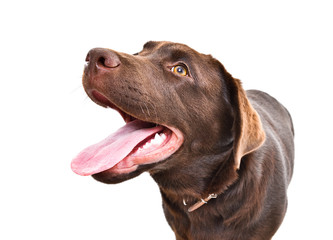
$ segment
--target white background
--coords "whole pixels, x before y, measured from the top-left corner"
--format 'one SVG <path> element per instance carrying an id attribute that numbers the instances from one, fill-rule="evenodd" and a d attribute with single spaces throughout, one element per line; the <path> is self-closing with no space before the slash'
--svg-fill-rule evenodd
<path id="1" fill-rule="evenodd" d="M 296 157 L 295 174 L 289 189 L 289 210 L 283 223 L 274 240 L 305 239 L 333 239 L 332 227 L 333 201 L 332 113 L 333 51 L 333 8 L 328 1 L 228 1 L 87 1 L 3 1 L 0 5 L 0 115 L 0 152 L 1 156 L 0 193 L 0 239 L 175 239 L 165 219 L 161 207 L 161 200 L 157 186 L 147 174 L 118 185 L 106 185 L 95 181 L 91 178 L 77 176 L 70 169 L 71 159 L 83 148 L 104 138 L 124 124 L 116 112 L 99 107 L 88 99 L 81 85 L 81 77 L 86 53 L 92 47 L 105 47 L 128 53 L 138 52 L 147 40 L 166 40 L 184 43 L 203 53 L 210 54 L 220 60 L 231 74 L 243 81 L 245 89 L 255 88 L 268 92 L 282 102 L 293 115 L 296 133 Z"/>

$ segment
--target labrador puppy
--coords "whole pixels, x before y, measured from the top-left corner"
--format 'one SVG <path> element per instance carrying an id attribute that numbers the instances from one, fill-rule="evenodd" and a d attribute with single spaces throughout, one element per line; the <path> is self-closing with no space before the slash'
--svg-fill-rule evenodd
<path id="1" fill-rule="evenodd" d="M 238 240 L 270 240 L 279 227 L 285 215 L 287 207 L 287 188 L 292 176 L 294 153 L 294 132 L 291 118 L 287 110 L 275 99 L 266 93 L 256 90 L 244 91 L 240 80 L 233 78 L 219 61 L 208 55 L 201 54 L 185 45 L 169 42 L 151 42 L 145 44 L 143 50 L 133 55 L 117 52 L 109 49 L 95 48 L 88 53 L 83 76 L 83 86 L 89 97 L 97 104 L 118 111 L 126 125 L 100 142 L 85 149 L 72 161 L 71 167 L 75 173 L 85 176 L 91 175 L 94 179 L 106 183 L 118 183 L 137 176 L 147 170 L 160 188 L 165 216 L 175 235 L 177 240 L 201 240 L 205 239 Z"/>

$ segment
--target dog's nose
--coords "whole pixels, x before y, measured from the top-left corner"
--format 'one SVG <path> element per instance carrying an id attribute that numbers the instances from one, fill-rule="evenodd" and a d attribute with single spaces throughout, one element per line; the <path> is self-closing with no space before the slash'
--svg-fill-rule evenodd
<path id="1" fill-rule="evenodd" d="M 87 55 L 86 60 L 87 64 L 95 66 L 100 69 L 113 69 L 118 67 L 121 63 L 119 58 L 116 53 L 111 50 L 102 48 L 94 48 L 89 51 Z"/>

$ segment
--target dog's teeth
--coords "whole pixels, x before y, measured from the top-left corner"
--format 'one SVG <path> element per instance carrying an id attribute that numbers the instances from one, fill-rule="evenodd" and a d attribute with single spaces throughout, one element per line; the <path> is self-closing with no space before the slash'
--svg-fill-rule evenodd
<path id="1" fill-rule="evenodd" d="M 143 152 L 141 151 L 151 148 L 153 144 L 154 145 L 157 146 L 157 145 L 161 145 L 164 141 L 166 139 L 166 135 L 163 133 L 159 134 L 157 132 L 154 136 L 154 138 L 144 144 L 143 146 L 139 147 L 137 151 L 139 152 Z"/>
<path id="2" fill-rule="evenodd" d="M 154 137 L 150 142 L 150 144 L 159 145 L 163 142 L 163 140 L 159 134 L 157 132 Z"/>
<path id="3" fill-rule="evenodd" d="M 161 144 L 163 141 L 162 137 L 157 133 L 156 133 L 154 138 L 152 142 L 156 144 Z"/>
<path id="4" fill-rule="evenodd" d="M 150 143 L 152 144 L 156 144 L 157 141 L 156 136 L 156 134 L 153 139 L 151 139 Z"/>
<path id="5" fill-rule="evenodd" d="M 149 148 L 150 147 L 150 143 L 146 142 L 148 143 L 144 144 L 142 148 L 145 149 Z"/>
<path id="6" fill-rule="evenodd" d="M 161 140 L 165 140 L 166 139 L 166 135 L 163 133 L 159 136 L 163 139 Z"/>

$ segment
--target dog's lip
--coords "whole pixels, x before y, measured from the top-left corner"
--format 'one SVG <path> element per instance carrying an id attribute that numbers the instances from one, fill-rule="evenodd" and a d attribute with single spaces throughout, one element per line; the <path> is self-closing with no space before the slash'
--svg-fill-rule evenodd
<path id="1" fill-rule="evenodd" d="M 108 107 L 113 109 L 119 112 L 119 113 L 123 118 L 126 123 L 127 123 L 134 120 L 136 118 L 131 115 L 127 113 L 120 108 L 118 107 L 114 104 L 104 95 L 98 91 L 94 89 L 90 91 L 88 91 L 88 94 L 93 101 L 97 104 L 103 107 L 108 108 Z"/>

